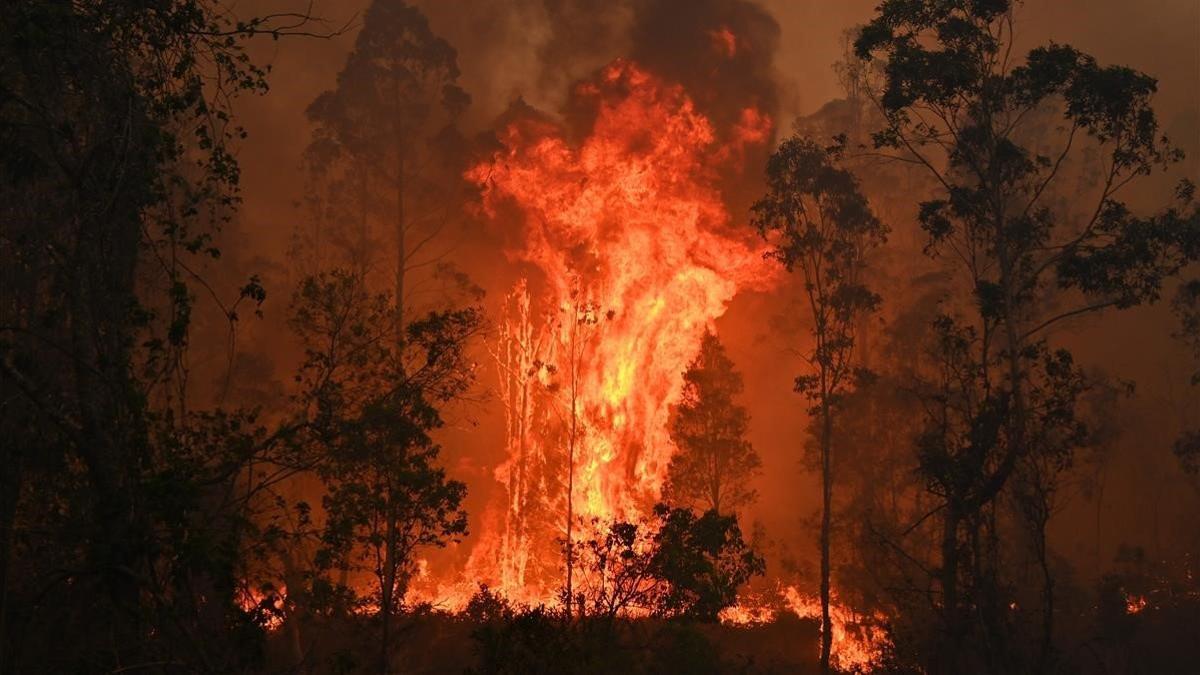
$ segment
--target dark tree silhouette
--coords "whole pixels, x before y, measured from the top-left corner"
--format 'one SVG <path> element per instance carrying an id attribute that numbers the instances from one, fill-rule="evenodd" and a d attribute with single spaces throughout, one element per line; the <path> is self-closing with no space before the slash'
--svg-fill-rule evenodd
<path id="1" fill-rule="evenodd" d="M 724 516 L 710 510 L 698 516 L 693 510 L 659 504 L 645 523 L 615 522 L 594 528 L 594 535 L 580 543 L 580 600 L 577 609 L 581 617 L 600 617 L 613 619 L 633 611 L 645 611 L 661 617 L 716 621 L 721 610 L 735 603 L 737 590 L 755 576 L 765 572 L 765 562 L 743 539 L 735 516 Z"/>
<path id="2" fill-rule="evenodd" d="M 1117 197 L 1126 184 L 1180 157 L 1161 137 L 1150 102 L 1156 80 L 1129 68 L 1099 66 L 1093 58 L 1065 45 L 1037 46 L 1020 61 L 1013 56 L 1013 2 L 931 1 L 883 3 L 856 43 L 858 56 L 884 60 L 883 82 L 872 95 L 887 123 L 874 137 L 874 145 L 885 155 L 927 170 L 940 186 L 937 194 L 920 205 L 919 220 L 929 236 L 929 252 L 948 256 L 966 272 L 972 315 L 969 330 L 970 371 L 983 377 L 984 400 L 974 400 L 970 427 L 978 432 L 970 443 L 950 449 L 937 466 L 956 465 L 940 515 L 944 530 L 939 578 L 945 639 L 932 672 L 961 672 L 969 600 L 960 587 L 960 537 L 969 523 L 1008 486 L 1014 474 L 1035 449 L 1031 390 L 1039 387 L 1031 353 L 1039 351 L 1047 330 L 1072 317 L 1157 300 L 1163 281 L 1196 256 L 1200 240 L 1190 184 L 1180 185 L 1180 205 L 1148 218 L 1136 215 Z M 1053 595 L 1047 578 L 1037 670 L 1050 667 L 1053 633 Z M 1095 174 L 1097 186 L 1081 195 L 1066 184 L 1072 165 Z M 1034 121 L 1046 113 L 1060 115 L 1062 133 L 1039 134 Z M 1072 192 L 1072 204 L 1054 204 L 1053 194 Z M 948 331 L 961 336 L 962 326 Z"/>
<path id="3" fill-rule="evenodd" d="M 835 410 L 841 398 L 853 387 L 856 372 L 854 352 L 862 315 L 874 311 L 881 300 L 860 281 L 869 251 L 884 241 L 888 230 L 872 213 L 852 174 L 835 165 L 836 151 L 821 148 L 809 140 L 794 137 L 786 140 L 770 159 L 767 168 L 768 194 L 753 206 L 753 224 L 774 246 L 771 255 L 788 269 L 800 271 L 812 321 L 813 346 L 804 355 L 814 372 L 796 378 L 795 389 L 811 403 L 810 413 L 820 421 L 819 441 L 822 484 L 822 511 L 820 536 L 822 628 L 821 667 L 829 673 L 832 635 L 830 612 L 830 546 L 833 501 L 832 448 Z"/>
<path id="4" fill-rule="evenodd" d="M 754 501 L 756 494 L 750 483 L 761 464 L 759 456 L 745 436 L 749 421 L 749 414 L 736 400 L 743 387 L 742 379 L 716 336 L 707 330 L 701 340 L 700 351 L 683 374 L 684 384 L 680 402 L 671 423 L 671 437 L 678 448 L 669 465 L 663 494 L 670 503 L 725 514 L 733 513 Z"/>
<path id="5" fill-rule="evenodd" d="M 233 639 L 248 619 L 236 606 L 237 537 L 246 502 L 216 498 L 230 489 L 255 444 L 253 415 L 235 413 L 196 414 L 188 408 L 187 350 L 193 305 L 206 283 L 194 270 L 218 255 L 213 233 L 237 206 L 239 169 L 230 145 L 244 134 L 232 118 L 232 100 L 238 93 L 266 91 L 265 73 L 244 52 L 246 37 L 308 33 L 311 18 L 297 13 L 236 20 L 216 4 L 199 0 L 52 2 L 18 0 L 0 11 L 0 256 L 6 261 L 0 274 L 0 427 L 5 438 L 0 463 L 0 672 L 67 671 L 176 667 L 211 671 L 240 669 L 254 641 Z M 237 299 L 214 294 L 227 321 L 237 320 Z M 263 289 L 255 281 L 242 288 L 243 299 L 262 301 Z"/>
<path id="6" fill-rule="evenodd" d="M 458 397 L 473 383 L 474 369 L 466 354 L 466 344 L 481 324 L 476 310 L 434 313 L 408 325 L 403 352 L 392 339 L 391 299 L 385 294 L 369 295 L 359 277 L 341 271 L 304 280 L 297 294 L 291 323 L 306 345 L 307 358 L 299 376 L 304 386 L 301 400 L 317 458 L 316 469 L 328 491 L 322 501 L 326 520 L 319 557 L 323 568 L 368 568 L 375 577 L 375 596 L 381 621 L 380 672 L 390 671 L 391 629 L 415 569 L 414 553 L 420 547 L 444 545 L 466 534 L 466 513 L 460 508 L 467 489 L 461 482 L 450 480 L 437 464 L 439 448 L 429 435 L 443 423 L 437 406 Z"/>
<path id="7" fill-rule="evenodd" d="M 389 0 L 371 3 L 363 18 L 363 28 L 333 90 L 321 94 L 310 106 L 307 114 L 316 126 L 306 157 L 316 183 L 330 187 L 326 208 L 334 213 L 321 215 L 339 225 L 350 262 L 362 273 L 382 263 L 373 254 L 372 222 L 385 223 L 396 254 L 382 264 L 391 264 L 395 339 L 402 340 L 405 333 L 405 307 L 419 291 L 408 276 L 416 270 L 444 264 L 445 242 L 438 241 L 459 203 L 461 139 L 455 125 L 471 99 L 456 83 L 459 74 L 455 49 L 431 31 L 425 15 L 407 3 Z"/>
<path id="8" fill-rule="evenodd" d="M 1196 361 L 1200 363 L 1200 279 L 1192 279 L 1181 285 L 1177 292 L 1172 304 L 1180 325 L 1175 336 L 1189 347 Z M 1192 428 L 1183 431 L 1175 443 L 1173 450 L 1185 472 L 1192 477 L 1194 485 L 1200 488 L 1200 429 Z M 1200 369 L 1191 374 L 1191 385 L 1195 387 L 1200 386 Z"/>
<path id="9" fill-rule="evenodd" d="M 656 599 L 655 612 L 661 616 L 691 618 L 714 623 L 722 610 L 735 604 L 738 590 L 752 578 L 765 572 L 765 561 L 744 541 L 735 515 L 723 515 L 712 509 L 698 515 L 690 509 L 670 508 L 660 504 L 654 512 L 661 522 L 654 538 L 652 566 L 655 574 L 665 582 L 664 592 Z"/>

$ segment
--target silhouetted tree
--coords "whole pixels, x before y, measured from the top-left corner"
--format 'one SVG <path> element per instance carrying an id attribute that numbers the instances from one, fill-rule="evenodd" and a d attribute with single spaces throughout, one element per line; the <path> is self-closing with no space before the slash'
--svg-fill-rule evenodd
<path id="1" fill-rule="evenodd" d="M 749 421 L 748 412 L 735 401 L 743 387 L 742 379 L 716 336 L 707 330 L 701 340 L 700 352 L 683 373 L 684 384 L 681 398 L 671 423 L 671 437 L 677 448 L 669 464 L 664 494 L 674 504 L 729 514 L 752 502 L 757 496 L 749 482 L 762 464 L 759 456 L 745 436 Z"/>
<path id="2" fill-rule="evenodd" d="M 765 562 L 743 539 L 735 516 L 719 514 L 712 509 L 698 516 L 693 510 L 658 504 L 645 522 L 615 522 L 596 528 L 593 536 L 581 543 L 580 616 L 613 619 L 631 612 L 649 612 L 661 617 L 716 621 L 720 611 L 735 604 L 737 590 L 754 576 L 764 574 Z"/>
<path id="3" fill-rule="evenodd" d="M 371 222 L 387 223 L 395 253 L 392 280 L 395 339 L 405 337 L 405 304 L 412 301 L 416 290 L 408 276 L 416 269 L 431 268 L 436 272 L 445 267 L 445 242 L 438 241 L 461 201 L 460 161 L 463 142 L 454 125 L 471 100 L 456 83 L 459 74 L 455 49 L 431 31 L 426 17 L 416 8 L 398 0 L 373 1 L 363 16 L 363 27 L 334 88 L 320 95 L 310 106 L 307 114 L 316 126 L 306 157 L 315 182 L 330 189 L 325 203 L 317 205 L 322 219 L 341 223 L 343 231 L 329 233 L 342 238 L 351 264 L 362 274 L 380 263 L 373 255 L 375 241 L 371 234 Z"/>
<path id="4" fill-rule="evenodd" d="M 429 434 L 443 423 L 438 407 L 460 396 L 472 383 L 475 371 L 464 350 L 480 323 L 476 310 L 433 313 L 408 325 L 402 352 L 392 338 L 392 305 L 387 294 L 370 295 L 357 276 L 339 271 L 305 280 L 297 294 L 291 323 L 305 341 L 307 357 L 300 376 L 304 389 L 301 398 L 317 449 L 322 454 L 316 468 L 328 491 L 322 501 L 327 520 L 322 537 L 322 565 L 327 568 L 345 560 L 351 568 L 366 567 L 375 577 L 375 597 L 382 626 L 380 671 L 388 672 L 393 617 L 399 610 L 415 568 L 414 552 L 421 546 L 442 546 L 465 535 L 467 523 L 461 504 L 467 488 L 462 483 L 449 479 L 437 463 L 439 449 Z"/>
<path id="5" fill-rule="evenodd" d="M 1124 67 L 1100 67 L 1093 58 L 1063 44 L 1033 48 L 1020 63 L 1013 58 L 1013 2 L 932 1 L 884 3 L 855 43 L 859 57 L 884 60 L 883 82 L 872 94 L 887 123 L 873 138 L 877 148 L 929 172 L 940 187 L 935 197 L 920 204 L 919 219 L 929 238 L 929 252 L 948 255 L 966 272 L 973 315 L 969 327 L 955 325 L 948 333 L 966 340 L 970 378 L 982 378 L 965 427 L 973 430 L 966 443 L 946 449 L 945 459 L 956 465 L 941 512 L 944 540 L 939 575 L 945 636 L 932 672 L 960 672 L 969 607 L 960 587 L 960 535 L 1006 487 L 1023 462 L 1035 452 L 1035 415 L 1031 402 L 1038 353 L 1046 331 L 1064 320 L 1109 308 L 1123 308 L 1156 300 L 1163 280 L 1196 256 L 1200 241 L 1190 186 L 1184 183 L 1178 192 L 1181 204 L 1152 217 L 1136 216 L 1117 196 L 1131 181 L 1179 158 L 1160 136 L 1150 100 L 1156 86 L 1153 78 Z M 1036 669 L 1049 668 L 1053 635 L 1052 593 L 1046 593 Z M 1069 159 L 1096 176 L 1096 185 L 1080 194 L 1076 185 L 1067 186 Z M 1061 134 L 1046 134 L 1032 124 L 1042 114 L 1061 114 Z M 1054 204 L 1052 197 L 1059 190 L 1073 194 L 1072 204 Z"/>
<path id="6" fill-rule="evenodd" d="M 237 538 L 243 500 L 222 500 L 254 447 L 252 416 L 232 413 L 193 415 L 187 404 L 187 349 L 193 305 L 205 283 L 194 270 L 218 255 L 213 233 L 237 205 L 239 170 L 230 145 L 244 134 L 232 120 L 232 100 L 238 93 L 266 91 L 265 73 L 244 52 L 245 39 L 256 34 L 280 36 L 308 32 L 309 16 L 282 14 L 237 21 L 215 3 L 196 0 L 64 2 L 7 2 L 0 18 L 0 255 L 6 261 L 0 274 L 0 427 L 4 436 L 0 471 L 0 671 L 178 667 L 210 672 L 240 668 L 253 655 L 254 630 L 236 604 Z M 237 320 L 237 298 L 218 298 L 226 320 Z M 261 302 L 263 289 L 255 281 L 242 288 L 242 297 Z"/>
<path id="7" fill-rule="evenodd" d="M 665 582 L 665 589 L 656 600 L 655 611 L 660 616 L 689 618 L 712 622 L 717 621 L 720 612 L 736 603 L 737 590 L 753 577 L 765 573 L 765 562 L 743 539 L 735 515 L 722 515 L 712 508 L 699 515 L 691 510 L 658 505 L 654 512 L 660 523 L 654 536 L 652 566 L 654 573 Z"/>
<path id="8" fill-rule="evenodd" d="M 830 617 L 830 545 L 833 489 L 832 460 L 834 417 L 839 400 L 853 387 L 855 376 L 854 348 L 862 314 L 874 311 L 881 300 L 860 281 L 868 252 L 886 239 L 887 229 L 872 213 L 852 173 L 836 166 L 836 151 L 821 148 L 809 140 L 794 137 L 785 141 L 769 160 L 767 170 L 768 193 L 753 206 L 753 224 L 774 247 L 770 254 L 790 271 L 800 271 L 812 321 L 813 346 L 804 356 L 815 372 L 797 377 L 794 388 L 811 402 L 810 413 L 819 419 L 820 460 L 822 481 L 822 511 L 820 541 L 821 563 L 822 644 L 821 661 L 823 672 L 828 672 L 832 640 Z"/>

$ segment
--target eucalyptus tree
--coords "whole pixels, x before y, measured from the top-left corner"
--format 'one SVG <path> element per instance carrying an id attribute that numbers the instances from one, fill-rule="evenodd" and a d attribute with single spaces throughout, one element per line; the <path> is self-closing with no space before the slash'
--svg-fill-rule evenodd
<path id="1" fill-rule="evenodd" d="M 196 270 L 219 255 L 215 234 L 237 206 L 240 173 L 233 146 L 243 135 L 231 105 L 236 94 L 266 91 L 265 71 L 250 60 L 244 48 L 247 37 L 313 34 L 311 16 L 289 13 L 237 20 L 218 2 L 203 0 L 48 2 L 6 2 L 0 23 L 0 256 L 6 261 L 0 276 L 0 428 L 5 438 L 0 473 L 0 670 L 101 670 L 175 666 L 211 672 L 237 669 L 248 654 L 230 628 L 246 628 L 236 597 L 236 517 L 217 496 L 233 484 L 240 450 L 231 449 L 244 415 L 196 414 L 186 404 L 187 347 L 193 306 L 206 283 Z M 243 297 L 260 302 L 265 291 L 255 281 L 242 288 Z M 235 298 L 222 306 L 229 322 L 237 319 Z"/>
<path id="2" fill-rule="evenodd" d="M 767 163 L 767 194 L 753 206 L 753 225 L 774 245 L 769 255 L 800 276 L 810 313 L 812 345 L 803 353 L 813 372 L 796 377 L 794 388 L 811 402 L 810 413 L 819 422 L 819 446 L 822 486 L 822 508 L 820 538 L 822 627 L 821 662 L 822 672 L 829 672 L 832 641 L 830 606 L 830 543 L 832 526 L 834 419 L 840 400 L 853 388 L 860 371 L 855 362 L 856 339 L 862 315 L 876 310 L 881 299 L 861 282 L 870 251 L 884 242 L 889 229 L 874 216 L 853 175 L 836 164 L 839 148 L 822 148 L 812 141 L 794 136 L 784 141 Z"/>
<path id="3" fill-rule="evenodd" d="M 1014 52 L 1014 3 L 1006 0 L 897 0 L 882 3 L 855 43 L 860 58 L 882 60 L 883 75 L 871 94 L 885 122 L 873 138 L 877 150 L 928 173 L 938 187 L 917 209 L 931 255 L 945 256 L 965 273 L 966 312 L 940 331 L 961 349 L 947 358 L 966 362 L 979 390 L 963 423 L 972 431 L 967 443 L 923 449 L 923 467 L 945 477 L 942 509 L 941 611 L 946 633 L 934 671 L 957 672 L 963 668 L 962 653 L 970 610 L 960 589 L 961 555 L 967 526 L 1008 487 L 1021 466 L 1039 449 L 1034 390 L 1047 388 L 1044 355 L 1047 332 L 1067 320 L 1108 309 L 1122 309 L 1158 299 L 1164 281 L 1197 255 L 1200 245 L 1192 184 L 1183 181 L 1177 191 L 1178 203 L 1150 216 L 1136 214 L 1121 198 L 1132 182 L 1181 157 L 1161 135 L 1151 102 L 1156 86 L 1155 78 L 1122 66 L 1105 66 L 1073 47 L 1057 44 L 1035 47 L 1022 57 Z M 1051 667 L 1053 597 L 1048 584 L 1045 595 L 1037 669 Z"/>
<path id="4" fill-rule="evenodd" d="M 333 266 L 349 264 L 364 272 L 380 265 L 391 265 L 395 339 L 402 340 L 405 332 L 405 305 L 418 291 L 409 275 L 420 269 L 435 271 L 445 264 L 447 243 L 441 240 L 461 199 L 461 153 L 465 145 L 455 125 L 471 100 L 458 83 L 457 53 L 449 43 L 434 34 L 424 13 L 403 1 L 373 1 L 362 18 L 363 27 L 334 87 L 318 96 L 306 111 L 315 126 L 305 159 L 322 199 L 317 200 L 323 216 L 333 227 L 327 239 L 341 238 L 347 255 Z M 384 240 L 393 242 L 394 258 L 376 258 L 375 223 L 383 224 Z"/>
<path id="5" fill-rule="evenodd" d="M 672 503 L 728 515 L 753 502 L 757 495 L 749 482 L 761 466 L 761 460 L 753 446 L 745 437 L 749 423 L 749 414 L 736 400 L 743 387 L 742 378 L 716 335 L 707 330 L 701 340 L 700 351 L 683 374 L 684 384 L 682 395 L 671 424 L 671 437 L 678 449 L 669 464 L 664 494 Z"/>

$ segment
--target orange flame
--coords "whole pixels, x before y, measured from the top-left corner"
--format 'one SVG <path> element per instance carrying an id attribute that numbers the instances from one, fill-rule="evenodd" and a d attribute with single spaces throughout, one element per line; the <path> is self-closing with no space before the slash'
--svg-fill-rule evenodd
<path id="1" fill-rule="evenodd" d="M 680 398 L 683 368 L 694 358 L 701 336 L 740 290 L 770 288 L 777 274 L 745 227 L 733 227 L 718 185 L 719 169 L 739 170 L 747 148 L 770 141 L 773 120 L 755 107 L 746 107 L 732 127 L 719 134 L 680 87 L 665 82 L 628 61 L 618 60 L 575 88 L 575 99 L 596 112 L 590 134 L 577 144 L 569 143 L 565 130 L 543 120 L 520 120 L 499 133 L 504 149 L 466 173 L 467 178 L 483 186 L 483 213 L 499 220 L 515 205 L 521 225 L 519 244 L 509 256 L 531 268 L 532 278 L 520 280 L 505 298 L 498 338 L 493 350 L 499 373 L 498 393 L 506 411 L 505 460 L 494 472 L 506 498 L 486 513 L 463 579 L 420 593 L 448 611 L 461 611 L 479 582 L 521 604 L 553 603 L 565 579 L 561 542 L 565 534 L 572 383 L 576 388 L 577 436 L 572 499 L 576 528 L 594 521 L 643 520 L 657 500 L 674 447 L 667 430 L 669 410 Z M 834 605 L 834 664 L 846 669 L 862 668 L 878 660 L 885 642 L 882 632 L 842 605 Z M 725 624 L 770 622 L 780 610 L 820 618 L 819 601 L 787 586 L 766 600 L 746 598 L 720 615 Z M 737 39 L 726 29 L 713 34 L 714 44 L 734 54 Z"/>
<path id="2" fill-rule="evenodd" d="M 880 626 L 884 618 L 880 613 L 865 618 L 838 602 L 836 596 L 831 599 L 830 610 L 832 633 L 831 662 L 837 669 L 853 672 L 865 671 L 880 661 L 887 639 Z M 789 608 L 800 617 L 821 619 L 821 605 L 818 597 L 800 593 L 797 588 L 788 586 L 782 593 Z"/>
<path id="3" fill-rule="evenodd" d="M 1147 598 L 1143 595 L 1137 594 L 1126 594 L 1126 613 L 1130 615 L 1137 614 L 1145 610 L 1148 604 Z"/>
<path id="4" fill-rule="evenodd" d="M 694 357 L 701 335 L 741 289 L 766 287 L 774 272 L 745 228 L 733 228 L 718 186 L 717 170 L 739 160 L 743 146 L 768 141 L 772 122 L 764 113 L 749 107 L 724 144 L 681 87 L 665 82 L 628 61 L 617 60 L 574 90 L 576 101 L 596 112 L 590 134 L 575 146 L 561 129 L 543 121 L 514 123 L 499 134 L 505 149 L 466 174 L 483 187 L 483 209 L 497 219 L 503 207 L 516 205 L 522 218 L 521 242 L 511 257 L 532 267 L 537 277 L 528 285 L 522 281 L 509 297 L 496 353 L 507 416 L 507 460 L 495 473 L 508 494 L 503 513 L 489 513 L 468 568 L 469 575 L 523 601 L 549 601 L 562 581 L 562 564 L 557 545 L 565 531 L 571 385 L 576 387 L 577 435 L 572 500 L 578 523 L 642 518 L 657 499 L 673 449 L 667 430 L 669 409 L 680 397 L 683 367 Z M 535 297 L 529 288 L 535 285 L 545 290 Z"/>
<path id="5" fill-rule="evenodd" d="M 885 617 L 877 612 L 866 617 L 837 601 L 836 592 L 831 599 L 830 609 L 832 628 L 831 662 L 837 669 L 847 672 L 869 672 L 880 663 L 884 651 L 891 643 L 882 627 Z M 773 622 L 780 611 L 788 611 L 800 617 L 821 621 L 821 607 L 819 597 L 802 593 L 794 586 L 779 586 L 774 592 L 763 595 L 739 598 L 739 603 L 722 611 L 720 617 L 722 623 L 732 625 L 753 625 Z"/>

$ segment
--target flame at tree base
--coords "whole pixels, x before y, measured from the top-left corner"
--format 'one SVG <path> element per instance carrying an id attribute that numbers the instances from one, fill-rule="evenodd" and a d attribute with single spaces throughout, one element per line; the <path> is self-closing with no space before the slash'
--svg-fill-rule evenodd
<path id="1" fill-rule="evenodd" d="M 771 125 L 767 116 L 751 106 L 731 130 L 717 131 L 680 86 L 666 83 L 628 61 L 618 60 L 575 88 L 571 109 L 591 111 L 590 131 L 576 144 L 567 130 L 542 118 L 521 118 L 499 133 L 504 149 L 466 174 L 482 186 L 484 215 L 501 222 L 516 221 L 520 242 L 509 254 L 530 276 L 507 297 L 495 351 L 501 399 L 505 407 L 507 460 L 495 471 L 505 498 L 487 513 L 465 575 L 524 603 L 553 602 L 563 581 L 562 548 L 570 512 L 573 541 L 594 524 L 644 521 L 658 498 L 674 448 L 667 429 L 670 410 L 682 393 L 682 371 L 697 351 L 700 337 L 741 289 L 767 287 L 774 272 L 749 228 L 732 224 L 719 188 L 719 171 L 737 161 L 746 145 L 766 142 Z"/>
<path id="2" fill-rule="evenodd" d="M 573 542 L 580 542 L 614 521 L 645 523 L 660 494 L 674 446 L 667 431 L 670 412 L 681 396 L 683 368 L 695 357 L 703 331 L 722 315 L 738 291 L 771 288 L 778 275 L 749 228 L 732 222 L 719 189 L 720 172 L 740 165 L 747 147 L 766 143 L 771 138 L 772 120 L 751 104 L 730 129 L 715 129 L 680 86 L 665 82 L 628 61 L 618 60 L 574 88 L 570 109 L 591 111 L 590 130 L 575 144 L 568 129 L 539 117 L 524 116 L 498 133 L 503 149 L 465 174 L 482 187 L 484 216 L 519 228 L 518 244 L 508 253 L 525 275 L 504 299 L 493 353 L 498 371 L 498 397 L 504 406 L 506 459 L 494 472 L 502 494 L 485 514 L 464 573 L 455 580 L 418 578 L 409 597 L 451 612 L 462 612 L 481 584 L 518 606 L 558 606 L 565 578 L 564 546 L 570 512 Z M 819 618 L 819 602 L 787 586 L 765 600 L 746 598 L 720 615 L 726 625 L 765 623 L 782 611 Z M 839 605 L 834 612 L 835 663 L 844 668 L 858 668 L 878 659 L 883 642 L 878 633 L 859 629 L 859 619 Z M 624 611 L 631 618 L 647 612 Z"/>
<path id="3" fill-rule="evenodd" d="M 885 617 L 878 612 L 866 617 L 837 602 L 835 593 L 830 604 L 832 631 L 831 663 L 837 669 L 849 672 L 866 672 L 879 663 L 890 642 L 882 627 Z M 801 618 L 817 620 L 819 626 L 822 614 L 819 596 L 802 593 L 796 586 L 779 586 L 771 595 L 740 598 L 737 604 L 721 612 L 721 623 L 732 625 L 751 625 L 768 623 L 775 620 L 781 612 L 789 612 Z"/>

